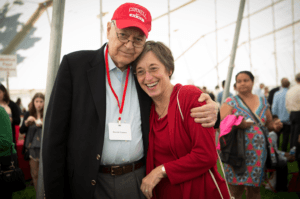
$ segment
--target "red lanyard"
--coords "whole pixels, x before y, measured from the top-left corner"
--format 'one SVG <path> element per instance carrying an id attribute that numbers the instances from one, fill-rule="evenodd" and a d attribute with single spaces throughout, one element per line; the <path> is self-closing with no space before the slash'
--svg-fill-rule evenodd
<path id="1" fill-rule="evenodd" d="M 130 68 L 128 64 L 128 68 L 126 78 L 125 85 L 123 93 L 122 102 L 121 107 L 118 99 L 118 97 L 115 92 L 111 84 L 111 81 L 109 72 L 108 55 L 108 44 L 106 50 L 105 54 L 106 70 L 107 77 L 109 85 L 118 103 L 119 111 L 119 116 L 118 121 L 120 124 L 121 118 L 121 114 L 122 114 L 125 100 L 126 92 L 128 83 Z"/>

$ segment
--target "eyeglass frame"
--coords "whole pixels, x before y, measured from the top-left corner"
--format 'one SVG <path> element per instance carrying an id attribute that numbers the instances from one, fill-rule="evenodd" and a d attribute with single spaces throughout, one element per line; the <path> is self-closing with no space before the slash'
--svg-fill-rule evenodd
<path id="1" fill-rule="evenodd" d="M 159 66 L 153 67 L 150 66 L 148 70 L 144 69 L 142 72 L 144 73 L 142 74 L 138 74 L 138 70 L 137 69 L 134 73 L 137 77 L 141 77 L 145 76 L 147 72 L 152 75 L 154 75 L 152 74 L 156 72 L 161 68 Z"/>
<path id="2" fill-rule="evenodd" d="M 134 41 L 127 39 L 126 40 L 128 41 L 121 41 L 118 34 L 126 34 L 124 33 L 118 33 L 116 30 L 116 34 L 119 41 L 125 44 L 126 43 L 127 44 L 130 40 L 132 42 L 133 46 L 137 48 L 141 48 L 145 46 L 146 40 L 145 40 L 143 45 L 141 46 L 136 46 L 136 43 Z M 115 22 L 113 21 L 110 22 L 118 29 L 116 26 Z"/>

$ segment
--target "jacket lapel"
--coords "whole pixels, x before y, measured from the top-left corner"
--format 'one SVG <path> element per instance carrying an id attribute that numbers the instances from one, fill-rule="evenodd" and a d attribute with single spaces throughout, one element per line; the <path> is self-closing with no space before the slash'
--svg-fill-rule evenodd
<path id="1" fill-rule="evenodd" d="M 106 75 L 105 68 L 104 49 L 106 45 L 105 43 L 101 48 L 101 49 L 97 51 L 96 56 L 90 62 L 91 68 L 87 70 L 87 74 L 90 88 L 97 112 L 100 119 L 100 122 L 102 126 L 102 127 L 104 131 L 104 127 L 106 112 L 106 84 L 105 79 L 106 81 L 105 73 Z"/>

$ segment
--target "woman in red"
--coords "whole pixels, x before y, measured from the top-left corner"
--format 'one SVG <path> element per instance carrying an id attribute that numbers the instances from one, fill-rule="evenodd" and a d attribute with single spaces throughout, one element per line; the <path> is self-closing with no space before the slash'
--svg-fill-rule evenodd
<path id="1" fill-rule="evenodd" d="M 160 42 L 147 41 L 143 51 L 137 60 L 133 63 L 133 69 L 142 88 L 153 100 L 150 117 L 149 146 L 147 156 L 146 177 L 142 180 L 141 190 L 148 199 L 153 198 L 192 199 L 206 198 L 215 199 L 220 198 L 229 199 L 229 194 L 228 189 L 224 180 L 217 171 L 217 154 L 214 139 L 214 128 L 205 128 L 194 122 L 194 120 L 190 115 L 191 108 L 200 106 L 206 104 L 197 102 L 197 98 L 202 92 L 194 86 L 183 86 L 179 84 L 171 85 L 170 78 L 174 70 L 174 60 L 171 51 L 163 44 Z"/>

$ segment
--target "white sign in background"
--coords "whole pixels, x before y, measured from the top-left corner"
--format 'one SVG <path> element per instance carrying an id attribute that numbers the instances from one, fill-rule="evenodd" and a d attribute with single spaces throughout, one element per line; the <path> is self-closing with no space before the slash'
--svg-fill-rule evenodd
<path id="1" fill-rule="evenodd" d="M 16 72 L 17 60 L 17 55 L 0 55 L 0 78 L 6 78 L 7 76 L 7 74 L 8 72 L 10 77 L 15 76 L 13 77 L 17 76 Z"/>

